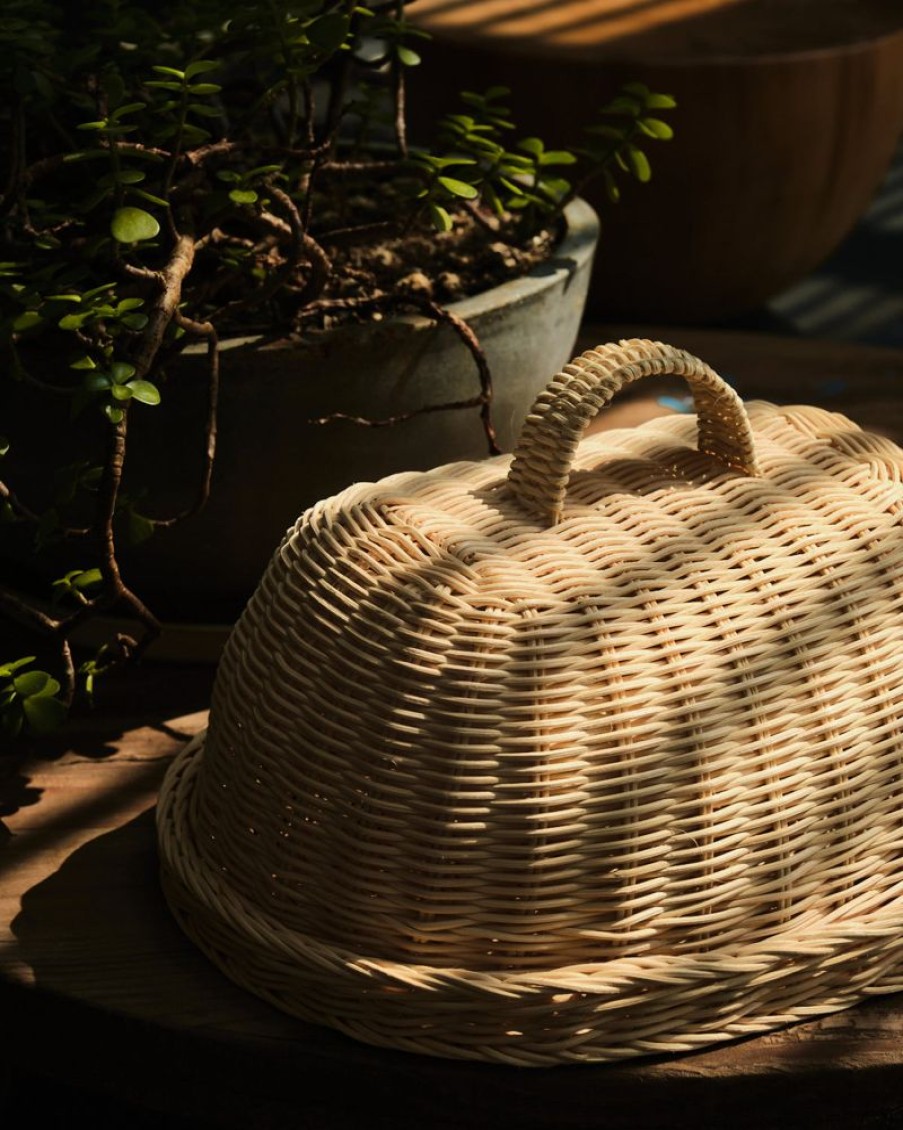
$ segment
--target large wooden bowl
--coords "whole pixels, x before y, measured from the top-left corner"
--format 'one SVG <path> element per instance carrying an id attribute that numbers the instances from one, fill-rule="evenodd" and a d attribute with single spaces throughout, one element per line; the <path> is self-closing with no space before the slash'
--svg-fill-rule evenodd
<path id="1" fill-rule="evenodd" d="M 549 142 L 574 141 L 621 82 L 636 79 L 676 96 L 679 106 L 670 116 L 677 135 L 673 143 L 649 143 L 654 179 L 648 186 L 629 185 L 616 209 L 592 191 L 587 195 L 602 213 L 603 227 L 589 309 L 606 318 L 653 318 L 672 323 L 713 321 L 753 308 L 809 272 L 831 253 L 863 213 L 887 170 L 903 126 L 903 4 L 895 0 L 558 0 L 420 0 L 411 9 L 411 18 L 434 35 L 425 66 L 410 74 L 417 125 L 454 106 L 456 91 L 502 84 L 513 88 L 511 102 L 523 132 L 537 133 Z"/>

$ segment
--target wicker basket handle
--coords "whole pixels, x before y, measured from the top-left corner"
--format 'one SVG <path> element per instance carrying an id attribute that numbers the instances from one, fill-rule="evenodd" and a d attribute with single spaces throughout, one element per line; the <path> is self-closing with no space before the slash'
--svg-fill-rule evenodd
<path id="1" fill-rule="evenodd" d="M 572 462 L 579 442 L 590 422 L 622 388 L 644 377 L 674 374 L 685 377 L 691 389 L 698 418 L 698 449 L 748 476 L 758 474 L 752 430 L 741 398 L 707 365 L 687 352 L 659 342 L 634 339 L 598 347 L 574 359 L 554 378 L 536 400 L 523 426 L 507 480 L 510 489 L 524 508 L 555 525 L 561 518 Z"/>

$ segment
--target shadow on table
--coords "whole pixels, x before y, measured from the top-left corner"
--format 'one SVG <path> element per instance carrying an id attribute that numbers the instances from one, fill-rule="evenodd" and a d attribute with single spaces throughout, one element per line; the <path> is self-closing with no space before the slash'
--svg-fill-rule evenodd
<path id="1" fill-rule="evenodd" d="M 183 936 L 166 909 L 158 881 L 152 809 L 73 852 L 56 873 L 24 894 L 13 928 L 22 962 L 33 971 L 35 986 L 0 986 L 0 996 L 10 995 L 17 1019 L 10 1059 L 80 1087 L 206 1125 L 315 1130 L 506 1130 L 653 1130 L 657 1127 L 698 1130 L 730 1122 L 736 1130 L 819 1127 L 890 1128 L 903 1107 L 900 1068 L 889 1067 L 848 1068 L 891 1035 L 894 998 L 873 1001 L 848 1014 L 694 1055 L 615 1065 L 530 1070 L 442 1060 L 371 1048 L 283 1014 L 230 983 Z"/>
<path id="2" fill-rule="evenodd" d="M 99 761 L 121 754 L 124 762 L 130 757 L 123 749 L 127 736 L 143 728 L 179 744 L 192 738 L 198 727 L 181 728 L 179 720 L 208 708 L 215 671 L 213 667 L 200 665 L 149 664 L 130 672 L 119 672 L 102 694 L 95 710 L 78 707 L 62 730 L 33 741 L 27 755 L 0 757 L 0 847 L 10 836 L 2 820 L 39 803 L 44 791 L 33 782 L 43 764 L 66 757 Z M 31 852 L 44 847 L 75 820 L 82 822 L 119 811 L 123 798 L 120 790 L 102 797 L 93 795 L 83 803 L 76 799 L 57 818 L 43 824 L 40 835 L 31 834 L 29 845 Z M 0 875 L 10 861 L 0 854 Z M 137 774 L 133 787 L 139 787 Z"/>

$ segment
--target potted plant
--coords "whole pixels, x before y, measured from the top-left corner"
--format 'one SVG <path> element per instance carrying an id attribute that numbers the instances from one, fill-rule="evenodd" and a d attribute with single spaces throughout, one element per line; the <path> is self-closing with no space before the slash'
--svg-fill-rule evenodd
<path id="1" fill-rule="evenodd" d="M 3 571 L 0 617 L 42 641 L 31 657 L 0 654 L 0 713 L 9 734 L 56 724 L 80 683 L 90 696 L 96 676 L 141 654 L 161 628 L 148 596 L 156 573 L 164 601 L 190 575 L 191 608 L 242 557 L 229 615 L 246 595 L 284 529 L 305 505 L 353 480 L 497 451 L 509 443 L 539 386 L 571 354 L 595 239 L 595 217 L 578 199 L 582 184 L 599 177 L 615 201 L 621 172 L 646 181 L 650 166 L 639 142 L 671 136 L 658 114 L 674 100 L 632 83 L 590 123 L 580 151 L 561 150 L 516 132 L 501 88 L 463 94 L 461 107 L 443 118 L 426 144 L 407 137 L 404 75 L 420 62 L 420 33 L 406 22 L 402 0 L 361 5 L 340 0 L 212 0 L 155 6 L 110 0 L 80 12 L 41 0 L 10 0 L 0 21 L 0 121 L 6 137 L 0 291 L 3 361 L 0 490 Z M 88 623 L 114 610 L 133 624 L 76 664 L 70 640 Z M 207 564 L 184 565 L 192 541 L 207 547 Z M 525 319 L 506 347 L 502 328 L 517 309 Z M 162 564 L 156 548 L 176 549 L 178 565 Z M 539 300 L 548 291 L 554 300 L 541 321 Z M 516 392 L 505 364 L 523 374 Z M 351 453 L 335 454 L 339 435 Z M 363 447 L 363 468 L 349 461 Z M 261 530 L 264 544 L 245 553 Z"/>

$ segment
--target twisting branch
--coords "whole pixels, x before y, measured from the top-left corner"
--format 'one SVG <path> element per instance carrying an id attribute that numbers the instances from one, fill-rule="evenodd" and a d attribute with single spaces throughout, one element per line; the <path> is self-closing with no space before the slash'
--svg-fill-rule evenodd
<path id="1" fill-rule="evenodd" d="M 155 526 L 166 528 L 174 526 L 200 511 L 208 502 L 216 451 L 219 389 L 220 375 L 218 337 L 212 322 L 196 322 L 176 311 L 176 323 L 189 332 L 207 339 L 208 384 L 208 408 L 204 435 L 205 445 L 204 463 L 201 481 L 194 503 L 177 515 L 166 519 L 153 519 Z"/>
<path id="2" fill-rule="evenodd" d="M 0 612 L 9 619 L 19 624 L 37 630 L 40 634 L 51 635 L 57 631 L 61 622 L 4 588 L 0 588 Z"/>
<path id="3" fill-rule="evenodd" d="M 62 688 L 63 692 L 63 700 L 67 706 L 71 705 L 76 691 L 76 672 L 69 640 L 64 636 L 59 639 L 59 649 L 63 678 Z"/>
<path id="4" fill-rule="evenodd" d="M 21 501 L 17 494 L 4 482 L 0 479 L 0 499 L 7 503 L 17 517 L 26 521 L 32 525 L 38 525 L 41 520 L 41 516 Z M 64 538 L 82 538 L 88 536 L 91 531 L 88 527 L 65 527 L 56 532 Z"/>
<path id="5" fill-rule="evenodd" d="M 121 575 L 117 558 L 114 526 L 125 458 L 129 413 L 129 406 L 127 401 L 122 407 L 122 416 L 118 423 L 110 425 L 107 454 L 99 487 L 95 523 L 101 538 L 99 566 L 103 582 L 103 591 L 96 600 L 78 610 L 70 619 L 70 626 L 96 608 L 108 608 L 119 602 L 126 604 L 146 630 L 142 639 L 123 652 L 122 661 L 140 654 L 160 632 L 162 626 L 143 602 L 125 584 Z"/>
<path id="6" fill-rule="evenodd" d="M 59 153 L 37 160 L 22 171 L 19 178 L 20 189 L 29 188 L 34 182 L 59 171 L 66 166 L 73 163 L 71 155 L 66 153 Z M 169 151 L 150 146 L 118 139 L 115 145 L 120 154 L 145 157 L 158 161 L 170 157 Z M 79 155 L 79 161 L 95 159 L 109 160 L 109 143 L 102 143 L 96 149 L 82 151 Z"/>
<path id="7" fill-rule="evenodd" d="M 167 265 L 156 277 L 161 285 L 161 292 L 153 308 L 138 349 L 133 359 L 139 377 L 146 375 L 150 369 L 158 352 L 167 328 L 173 319 L 181 300 L 183 283 L 194 262 L 196 243 L 193 235 L 183 233 L 178 237 Z"/>
<path id="8" fill-rule="evenodd" d="M 396 220 L 387 220 L 335 229 L 318 235 L 318 240 L 320 244 L 334 247 L 368 243 L 374 240 L 392 238 L 401 234 L 401 226 Z"/>
<path id="9" fill-rule="evenodd" d="M 281 189 L 271 185 L 267 189 L 288 215 L 288 221 L 265 210 L 255 217 L 277 234 L 288 238 L 289 247 L 284 261 L 277 270 L 271 273 L 264 284 L 253 291 L 220 307 L 210 315 L 210 320 L 216 322 L 257 306 L 282 290 L 301 265 L 307 262 L 311 269 L 297 300 L 300 305 L 316 300 L 324 288 L 332 269 L 331 261 L 318 241 L 305 231 L 300 213 L 293 199 Z"/>
<path id="10" fill-rule="evenodd" d="M 336 413 L 307 422 L 321 424 L 344 420 L 368 427 L 387 427 L 402 423 L 414 417 L 428 413 L 480 407 L 480 417 L 490 456 L 501 454 L 492 415 L 493 387 L 490 369 L 484 352 L 472 328 L 460 317 L 428 298 L 411 295 L 386 295 L 374 298 L 354 298 L 323 300 L 312 304 L 300 312 L 298 321 L 303 322 L 334 313 L 353 311 L 361 314 L 390 311 L 396 313 L 406 308 L 414 309 L 438 323 L 450 326 L 472 355 L 477 368 L 480 385 L 480 394 L 468 399 L 427 406 L 381 419 L 373 419 Z"/>
<path id="11" fill-rule="evenodd" d="M 0 588 L 0 614 L 44 637 L 55 641 L 60 663 L 62 678 L 63 701 L 67 706 L 71 705 L 76 689 L 76 674 L 71 649 L 68 638 L 64 633 L 69 627 L 69 619 L 56 619 L 41 610 L 22 600 L 6 589 Z"/>
<path id="12" fill-rule="evenodd" d="M 332 269 L 331 261 L 319 243 L 304 228 L 303 222 L 297 207 L 291 197 L 278 187 L 270 186 L 271 195 L 282 205 L 289 217 L 289 222 L 293 243 L 292 253 L 280 276 L 280 283 L 286 280 L 306 256 L 310 264 L 311 269 L 303 291 L 299 297 L 299 303 L 306 304 L 317 300 L 323 291 Z"/>
<path id="13" fill-rule="evenodd" d="M 408 154 L 405 69 L 396 51 L 391 66 L 395 112 L 394 117 L 394 128 L 397 147 L 402 158 L 407 158 Z M 400 23 L 404 14 L 405 0 L 397 0 L 395 8 L 395 17 Z"/>
<path id="14" fill-rule="evenodd" d="M 0 499 L 6 502 L 17 516 L 33 524 L 38 524 L 40 521 L 40 516 L 20 500 L 15 492 L 4 482 L 0 479 Z"/>
<path id="15" fill-rule="evenodd" d="M 326 160 L 319 167 L 324 174 L 338 178 L 346 178 L 361 177 L 370 179 L 377 178 L 390 178 L 398 176 L 402 171 L 413 176 L 423 176 L 413 164 L 410 168 L 397 159 L 393 160 Z"/>
<path id="16" fill-rule="evenodd" d="M 127 403 L 122 408 L 122 416 L 118 423 L 109 425 L 106 460 L 103 466 L 97 497 L 95 525 L 102 539 L 100 569 L 105 588 L 111 595 L 119 590 L 122 584 L 117 560 L 113 525 L 117 507 L 125 457 L 129 407 Z"/>

